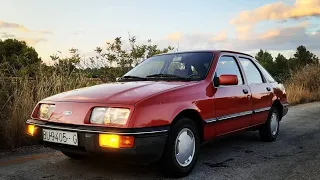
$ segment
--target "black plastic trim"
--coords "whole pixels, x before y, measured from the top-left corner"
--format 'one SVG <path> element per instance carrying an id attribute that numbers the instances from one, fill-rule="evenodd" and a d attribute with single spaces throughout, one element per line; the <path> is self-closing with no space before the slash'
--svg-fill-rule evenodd
<path id="1" fill-rule="evenodd" d="M 207 123 L 211 123 L 221 121 L 230 119 L 239 117 L 243 116 L 250 115 L 254 112 L 252 111 L 246 111 L 244 112 L 236 113 L 228 115 L 222 116 L 215 118 L 206 119 L 205 122 Z"/>
<path id="2" fill-rule="evenodd" d="M 47 122 L 35 120 L 29 119 L 31 120 L 27 120 L 26 124 L 32 124 L 38 127 L 61 130 L 65 130 L 78 132 L 97 133 L 109 134 L 130 135 L 153 134 L 166 133 L 169 131 L 170 127 L 169 125 L 165 126 L 150 127 L 142 128 L 115 128 L 109 127 L 89 126 L 79 125 L 67 124 L 59 123 Z"/>
<path id="3" fill-rule="evenodd" d="M 267 108 L 262 108 L 254 110 L 253 111 L 254 113 L 258 113 L 268 111 L 272 108 L 268 107 L 265 107 Z"/>
<path id="4" fill-rule="evenodd" d="M 227 120 L 239 117 L 250 115 L 263 112 L 268 111 L 272 108 L 269 107 L 264 108 L 256 109 L 252 111 L 246 111 L 238 113 L 231 114 L 227 115 L 214 118 L 210 118 L 205 120 L 205 123 L 212 123 L 221 121 L 226 120 Z"/>

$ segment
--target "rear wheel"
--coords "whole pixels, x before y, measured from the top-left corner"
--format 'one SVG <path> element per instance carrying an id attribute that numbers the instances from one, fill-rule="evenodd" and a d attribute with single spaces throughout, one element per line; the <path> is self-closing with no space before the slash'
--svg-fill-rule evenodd
<path id="1" fill-rule="evenodd" d="M 161 162 L 160 161 L 161 168 L 164 174 L 171 177 L 182 177 L 186 176 L 192 172 L 197 161 L 200 142 L 199 134 L 195 123 L 190 119 L 185 117 L 181 117 L 175 124 L 173 124 L 170 130 L 165 149 Z"/>
<path id="2" fill-rule="evenodd" d="M 71 152 L 61 151 L 64 155 L 70 158 L 75 159 L 83 159 L 88 156 L 84 154 L 75 153 Z"/>
<path id="3" fill-rule="evenodd" d="M 260 138 L 264 141 L 271 142 L 277 139 L 279 131 L 279 124 L 280 118 L 279 113 L 277 109 L 278 108 L 272 107 L 270 110 L 267 121 L 261 126 L 259 130 L 260 136 Z"/>

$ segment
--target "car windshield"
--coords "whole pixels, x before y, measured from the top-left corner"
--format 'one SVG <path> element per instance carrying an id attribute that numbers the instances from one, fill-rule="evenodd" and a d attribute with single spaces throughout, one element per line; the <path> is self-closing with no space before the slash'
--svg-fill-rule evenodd
<path id="1" fill-rule="evenodd" d="M 182 53 L 166 54 L 162 55 L 154 56 L 145 60 L 123 76 L 122 79 L 127 78 L 134 78 L 138 80 L 145 80 L 166 79 L 174 79 L 197 80 L 201 80 L 205 78 L 210 67 L 213 57 L 213 52 L 193 52 L 191 53 Z"/>

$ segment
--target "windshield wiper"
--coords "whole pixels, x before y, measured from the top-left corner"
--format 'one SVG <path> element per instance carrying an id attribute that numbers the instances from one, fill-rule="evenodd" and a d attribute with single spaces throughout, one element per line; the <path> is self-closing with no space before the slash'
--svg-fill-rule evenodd
<path id="1" fill-rule="evenodd" d="M 120 78 L 119 81 L 124 80 L 140 80 L 144 81 L 148 79 L 147 78 L 136 76 L 124 76 Z"/>
<path id="2" fill-rule="evenodd" d="M 156 78 L 158 77 L 161 78 L 173 78 L 186 79 L 186 78 L 176 75 L 170 74 L 154 74 L 146 76 L 148 78 L 154 78 L 152 77 Z"/>
<path id="3" fill-rule="evenodd" d="M 188 81 L 199 80 L 199 79 L 200 77 L 199 75 L 191 75 L 187 77 L 184 77 L 172 74 L 154 74 L 146 76 L 148 78 L 164 78 L 173 79 L 184 80 Z M 199 77 L 199 78 L 193 78 L 196 76 Z"/>

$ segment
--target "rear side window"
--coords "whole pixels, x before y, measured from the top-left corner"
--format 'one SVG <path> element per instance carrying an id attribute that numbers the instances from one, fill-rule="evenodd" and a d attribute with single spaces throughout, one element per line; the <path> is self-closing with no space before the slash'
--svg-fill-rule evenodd
<path id="1" fill-rule="evenodd" d="M 263 80 L 260 72 L 250 59 L 240 57 L 239 59 L 245 73 L 248 83 L 249 84 L 259 84 L 263 83 Z"/>
<path id="2" fill-rule="evenodd" d="M 235 58 L 231 56 L 221 56 L 219 60 L 217 65 L 215 77 L 219 77 L 220 75 L 227 74 L 237 75 L 238 79 L 238 84 L 243 84 L 243 80 L 240 72 L 238 63 L 237 63 Z"/>
<path id="3" fill-rule="evenodd" d="M 276 81 L 265 68 L 261 65 L 259 64 L 261 63 L 255 63 L 257 64 L 259 68 L 262 72 L 264 76 L 267 80 L 267 81 L 271 83 L 276 82 Z"/>

